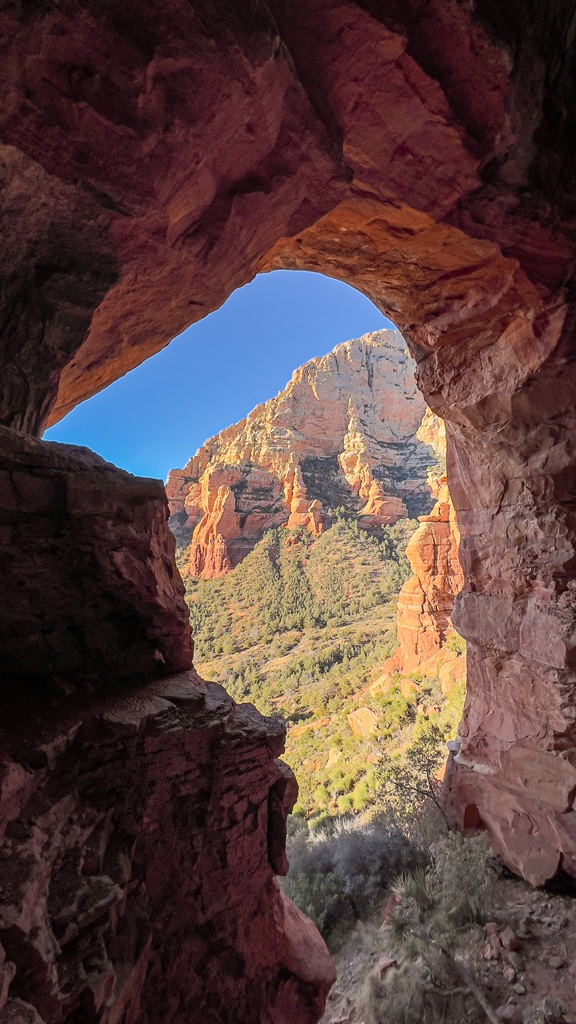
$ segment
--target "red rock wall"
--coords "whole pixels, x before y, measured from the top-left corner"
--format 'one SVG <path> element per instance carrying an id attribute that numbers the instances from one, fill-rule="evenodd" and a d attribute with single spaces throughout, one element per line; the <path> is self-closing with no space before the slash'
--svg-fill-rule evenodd
<path id="1" fill-rule="evenodd" d="M 191 575 L 207 579 L 224 576 L 239 563 L 261 537 L 265 529 L 280 525 L 285 518 L 282 485 L 277 476 L 263 468 L 251 465 L 236 466 L 217 463 L 204 472 L 201 483 L 189 480 L 185 499 L 186 523 L 189 530 L 196 523 L 193 530 L 188 570 Z"/>
<path id="2" fill-rule="evenodd" d="M 121 680 L 145 679 L 190 667 L 192 656 L 188 612 L 183 597 L 183 586 L 174 564 L 174 542 L 167 525 L 167 503 L 160 481 L 138 479 L 115 468 L 86 449 L 39 441 L 0 426 L 0 589 L 6 598 L 0 620 L 1 677 L 3 686 L 29 684 L 38 690 L 106 687 Z"/>
<path id="3" fill-rule="evenodd" d="M 574 412 L 575 375 L 573 358 L 574 308 L 558 305 L 530 322 L 519 316 L 492 351 L 492 395 L 478 376 L 460 375 L 470 403 L 467 420 L 450 425 L 449 468 L 461 533 L 460 556 L 466 584 L 453 612 L 456 628 L 468 639 L 468 695 L 461 730 L 462 746 L 453 763 L 450 778 L 450 798 L 458 819 L 479 813 L 509 863 L 539 885 L 562 867 L 573 875 L 576 871 L 575 665 L 574 555 L 576 550 Z"/>
<path id="4" fill-rule="evenodd" d="M 401 335 L 396 331 L 378 331 L 341 344 L 325 356 L 313 359 L 295 370 L 289 383 L 278 395 L 253 409 L 245 419 L 228 427 L 202 445 L 183 470 L 170 471 L 166 486 L 171 515 L 170 524 L 181 548 L 191 547 L 183 573 L 208 579 L 224 575 L 239 563 L 269 529 L 279 526 L 305 529 L 318 537 L 330 521 L 330 511 L 343 505 L 364 529 L 378 528 L 408 516 L 407 502 L 412 513 L 431 508 L 427 472 L 436 462 L 433 452 L 434 427 L 427 438 L 420 436 L 426 406 L 415 385 L 413 367 Z"/>
<path id="5" fill-rule="evenodd" d="M 298 793 L 291 771 L 275 760 L 284 745 L 284 726 L 260 716 L 248 704 L 238 709 L 219 686 L 205 685 L 192 672 L 168 675 L 191 664 L 192 646 L 183 586 L 174 565 L 174 541 L 167 525 L 167 500 L 160 482 L 133 478 L 84 449 L 39 441 L 0 427 L 0 581 L 6 600 L 0 622 L 2 705 L 0 732 L 0 1017 L 1 1023 L 71 1024 L 79 1019 L 106 1024 L 165 1024 L 193 1019 L 223 1022 L 318 1020 L 333 977 L 332 962 L 315 928 L 282 896 L 273 873 L 286 873 L 285 818 Z M 145 679 L 169 676 L 143 689 Z"/>
<path id="6" fill-rule="evenodd" d="M 345 178 L 344 168 L 299 81 L 267 7 L 200 0 L 193 7 L 185 0 L 130 0 L 120 7 L 98 0 L 68 10 L 49 0 L 31 10 L 2 12 L 1 34 L 5 44 L 0 72 L 0 138 L 6 160 L 29 158 L 7 175 L 6 191 L 14 206 L 7 221 L 0 266 L 13 287 L 3 295 L 2 319 L 12 343 L 7 347 L 2 423 L 39 432 L 49 415 L 53 420 L 168 343 L 169 339 L 222 303 L 232 290 L 253 276 L 256 262 L 281 236 L 301 229 L 331 208 Z M 33 176 L 34 205 L 26 202 Z"/>
<path id="7" fill-rule="evenodd" d="M 429 515 L 419 517 L 420 525 L 409 541 L 406 552 L 413 574 L 403 586 L 398 597 L 397 620 L 398 648 L 383 666 L 383 673 L 400 672 L 407 675 L 417 672 L 423 675 L 435 673 L 440 655 L 452 630 L 451 617 L 456 596 L 462 588 L 463 580 L 458 557 L 458 545 L 459 537 L 454 508 L 451 502 L 445 477 L 440 481 L 437 502 Z"/>
<path id="8" fill-rule="evenodd" d="M 101 702 L 70 702 L 47 715 L 30 713 L 24 724 L 16 708 L 0 723 L 2 826 L 0 832 L 0 1021 L 5 1022 L 96 1022 L 105 1024 L 185 1024 L 201 1020 L 211 1024 L 284 1024 L 317 1021 L 334 976 L 331 958 L 311 923 L 282 896 L 273 871 L 285 873 L 285 818 L 298 792 L 289 770 L 274 758 L 283 750 L 284 726 L 259 715 L 249 704 L 237 708 L 219 685 L 202 683 L 192 671 Z"/>

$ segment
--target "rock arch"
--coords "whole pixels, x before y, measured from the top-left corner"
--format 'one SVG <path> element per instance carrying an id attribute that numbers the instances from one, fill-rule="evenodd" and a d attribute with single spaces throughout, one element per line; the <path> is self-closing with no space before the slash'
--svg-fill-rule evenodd
<path id="1" fill-rule="evenodd" d="M 456 817 L 473 804 L 510 865 L 538 884 L 561 868 L 576 874 L 574 611 L 575 378 L 574 341 L 574 15 L 561 1 L 462 4 L 456 0 L 385 0 L 234 3 L 230 0 L 91 1 L 73 6 L 43 0 L 3 11 L 0 106 L 2 229 L 1 353 L 2 587 L 9 594 L 0 628 L 12 717 L 1 787 L 16 880 L 0 937 L 17 969 L 9 996 L 30 998 L 48 1024 L 82 1013 L 102 1023 L 156 1020 L 154 1005 L 176 1022 L 214 1004 L 216 984 L 172 955 L 168 934 L 194 945 L 185 923 L 158 913 L 171 892 L 152 852 L 194 833 L 202 942 L 230 983 L 218 1006 L 219 1020 L 315 1020 L 330 973 L 319 946 L 278 900 L 262 844 L 267 793 L 281 778 L 271 758 L 281 743 L 211 690 L 191 695 L 180 683 L 153 683 L 135 700 L 131 687 L 186 669 L 191 659 L 182 599 L 162 510 L 162 493 L 87 456 L 36 441 L 44 426 L 157 350 L 256 273 L 275 267 L 318 269 L 365 291 L 402 330 L 418 363 L 418 382 L 428 402 L 447 421 L 449 481 L 458 516 L 465 586 L 457 604 L 457 626 L 469 642 L 469 685 L 460 750 L 451 769 L 449 798 Z M 44 785 L 75 809 L 69 823 L 25 832 Z M 149 788 L 138 793 L 142 818 L 118 838 L 105 807 L 112 791 L 123 808 L 143 770 Z M 178 767 L 164 818 L 155 799 L 151 753 Z M 267 907 L 267 957 L 255 956 L 251 930 L 259 907 Z M 233 912 L 227 933 L 219 900 L 207 907 L 217 865 Z M 23 698 L 45 703 L 41 737 L 22 718 Z M 230 878 L 251 863 L 252 881 L 242 911 Z M 235 757 L 244 767 L 242 795 L 222 787 Z M 119 792 L 103 768 L 110 753 L 124 765 Z M 129 893 L 141 886 L 154 896 L 141 917 Z M 78 934 L 68 929 L 79 905 L 89 908 Z M 171 750 L 176 736 L 192 759 L 186 766 Z M 104 707 L 111 685 L 132 695 Z M 36 887 L 22 888 L 23 866 L 32 864 Z M 239 862 L 221 840 L 235 829 Z M 63 899 L 72 877 L 77 880 L 75 902 Z M 98 944 L 82 961 L 81 942 Z M 182 851 L 179 871 L 191 868 Z"/>

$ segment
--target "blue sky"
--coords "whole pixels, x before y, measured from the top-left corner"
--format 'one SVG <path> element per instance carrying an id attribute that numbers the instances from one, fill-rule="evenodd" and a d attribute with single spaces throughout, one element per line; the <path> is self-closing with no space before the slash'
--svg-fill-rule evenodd
<path id="1" fill-rule="evenodd" d="M 371 331 L 393 326 L 366 297 L 348 285 L 315 273 L 277 271 L 262 275 L 233 294 L 224 306 L 174 339 L 168 347 L 76 409 L 44 434 L 45 439 L 87 446 L 111 462 L 138 475 L 165 478 L 171 468 L 181 467 L 207 438 L 247 415 L 257 404 L 277 394 L 289 380 L 294 369 L 312 357 L 324 355 L 337 344 Z"/>

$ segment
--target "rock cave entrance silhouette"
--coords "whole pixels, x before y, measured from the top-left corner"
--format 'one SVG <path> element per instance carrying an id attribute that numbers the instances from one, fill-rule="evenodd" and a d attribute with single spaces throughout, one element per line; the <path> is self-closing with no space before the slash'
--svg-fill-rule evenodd
<path id="1" fill-rule="evenodd" d="M 177 540 L 177 562 L 185 583 L 195 642 L 195 664 L 202 677 L 221 683 L 235 699 L 251 701 L 264 714 L 282 716 L 288 723 L 287 759 L 301 784 L 298 809 L 316 823 L 327 816 L 362 810 L 382 799 L 371 764 L 394 748 L 391 736 L 411 714 L 416 718 L 415 736 L 434 715 L 440 750 L 456 733 L 465 670 L 464 647 L 449 619 L 462 580 L 457 556 L 458 532 L 445 476 L 445 435 L 442 423 L 428 409 L 414 382 L 414 364 L 399 333 L 385 320 L 386 328 L 343 343 L 294 369 L 284 389 L 239 419 L 202 444 L 167 480 L 171 528 Z M 324 280 L 324 289 L 309 296 L 318 309 L 328 300 L 336 320 L 343 289 Z M 274 298 L 282 309 L 299 301 L 284 275 Z M 322 338 L 313 336 L 307 350 L 322 354 L 328 346 L 327 316 L 318 318 Z M 274 335 L 263 301 L 257 329 L 271 342 Z M 250 364 L 254 329 L 247 311 L 246 363 Z M 395 603 L 399 594 L 397 626 L 400 645 L 393 655 Z M 283 324 L 289 352 L 293 327 L 288 313 Z M 402 553 L 412 532 L 408 547 L 409 564 Z M 194 348 L 194 327 L 187 343 Z M 338 321 L 339 339 L 345 329 Z"/>
<path id="2" fill-rule="evenodd" d="M 445 431 L 416 388 L 413 361 L 401 336 L 368 300 L 349 286 L 316 273 L 276 271 L 260 277 L 146 363 L 80 407 L 45 435 L 47 439 L 87 444 L 129 468 L 155 469 L 164 476 L 178 451 L 184 468 L 168 473 L 167 488 L 178 565 L 186 586 L 200 675 L 223 684 L 235 699 L 252 701 L 264 714 L 282 715 L 289 723 L 287 756 L 302 786 L 298 808 L 314 818 L 364 809 L 377 799 L 375 773 L 365 766 L 391 747 L 389 717 L 399 714 L 395 694 L 421 722 L 441 713 L 453 683 L 460 689 L 466 666 L 449 617 L 462 580 L 457 557 L 457 528 L 445 477 Z M 441 718 L 445 739 L 453 738 L 457 723 L 452 708 L 451 721 Z M 307 732 L 316 739 L 315 757 L 305 756 Z M 218 432 L 206 440 L 205 416 Z M 206 587 L 201 581 L 223 580 L 238 567 L 235 577 Z M 391 656 L 396 619 L 399 647 Z M 411 533 L 408 563 L 402 554 Z M 260 592 L 255 604 L 243 592 Z M 348 753 L 336 748 L 348 736 Z"/>
<path id="3" fill-rule="evenodd" d="M 0 642 L 4 704 L 0 727 L 2 836 L 0 930 L 0 1013 L 50 1024 L 191 1024 L 316 1021 L 321 1017 L 334 969 L 314 929 L 282 895 L 273 874 L 283 871 L 284 816 L 294 797 L 292 781 L 277 759 L 284 743 L 281 722 L 263 719 L 193 673 L 188 617 L 166 522 L 163 486 L 108 467 L 97 456 L 40 442 L 42 429 L 159 350 L 186 325 L 202 319 L 255 274 L 274 269 L 319 271 L 354 286 L 394 320 L 416 361 L 418 385 L 431 410 L 447 423 L 447 475 L 458 524 L 464 582 L 452 616 L 467 645 L 467 694 L 459 749 L 447 779 L 447 808 L 460 825 L 473 812 L 508 865 L 536 886 L 576 869 L 575 590 L 576 388 L 574 272 L 575 111 L 573 7 L 565 2 L 461 3 L 332 2 L 236 4 L 231 0 L 62 4 L 9 4 L 4 19 L 0 114 L 3 272 L 0 428 Z"/>

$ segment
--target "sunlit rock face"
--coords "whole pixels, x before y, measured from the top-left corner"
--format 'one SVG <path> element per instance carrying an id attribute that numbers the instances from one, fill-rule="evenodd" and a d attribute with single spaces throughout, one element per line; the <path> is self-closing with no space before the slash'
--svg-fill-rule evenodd
<path id="1" fill-rule="evenodd" d="M 410 539 L 405 551 L 413 573 L 401 589 L 398 598 L 396 622 L 398 646 L 391 657 L 384 663 L 378 685 L 389 685 L 391 675 L 398 672 L 409 677 L 413 673 L 434 676 L 448 656 L 447 641 L 454 632 L 451 617 L 456 596 L 462 588 L 463 578 L 458 556 L 459 534 L 455 511 L 450 495 L 444 470 L 446 451 L 446 432 L 444 423 L 427 409 L 417 434 L 418 439 L 429 446 L 438 460 L 428 469 L 427 482 L 435 503 L 429 512 L 418 517 L 420 524 Z"/>
<path id="2" fill-rule="evenodd" d="M 396 322 L 418 364 L 417 381 L 430 407 L 448 422 L 447 476 L 459 526 L 464 583 L 453 618 L 468 643 L 468 696 L 458 753 L 449 773 L 449 798 L 456 820 L 486 824 L 508 864 L 538 882 L 562 869 L 576 875 L 574 607 L 575 546 L 574 165 L 575 111 L 573 11 L 560 1 L 461 4 L 455 0 L 386 0 L 247 3 L 207 0 L 89 0 L 80 7 L 40 0 L 3 9 L 1 20 L 0 104 L 2 247 L 0 418 L 3 425 L 33 434 L 143 360 L 258 272 L 279 267 L 327 272 L 362 290 Z M 64 1021 L 185 1021 L 202 1005 L 201 1020 L 219 1019 L 222 976 L 247 1020 L 313 1022 L 319 1017 L 328 974 L 302 974 L 279 940 L 265 945 L 273 964 L 242 988 L 239 956 L 248 946 L 257 956 L 254 931 L 229 931 L 224 911 L 211 929 L 181 900 L 186 940 L 181 963 L 202 962 L 201 987 L 182 969 L 169 992 L 161 986 L 173 924 L 126 900 L 121 942 L 88 923 L 88 946 L 101 933 L 115 978 L 84 995 L 100 955 L 72 939 L 57 949 L 43 923 L 33 919 L 31 898 L 16 927 L 4 916 L 0 941 L 10 951 L 0 966 L 2 998 L 27 1002 L 48 1023 Z M 41 836 L 45 814 L 52 823 L 29 894 L 44 891 L 48 864 L 65 866 L 77 819 L 86 830 L 92 813 L 89 790 L 64 790 L 88 764 L 85 746 L 72 742 L 57 776 L 48 750 L 26 762 L 26 728 L 20 718 L 2 744 L 9 777 L 2 790 L 2 819 L 8 821 L 30 773 L 44 772 L 46 799 L 31 799 L 23 823 L 7 834 L 8 908 L 26 875 L 16 854 L 31 827 L 33 844 Z M 169 830 L 151 785 L 141 824 L 155 839 L 130 847 L 129 877 L 153 874 L 156 862 L 174 863 L 171 879 L 177 897 L 186 892 L 188 860 L 173 862 L 174 836 L 209 830 L 206 817 L 194 823 L 195 795 L 175 786 Z M 144 807 L 140 797 L 129 803 L 132 778 L 146 779 L 132 728 L 99 809 Z M 259 839 L 242 847 L 245 864 L 259 848 L 257 905 L 263 922 L 273 915 L 285 937 L 293 933 L 291 911 L 280 912 Z M 31 574 L 61 538 L 39 508 L 27 514 L 17 503 L 2 543 L 24 514 L 29 537 L 38 529 L 43 559 L 28 562 Z M 66 996 L 42 1005 L 30 978 L 48 962 Z M 96 630 L 104 597 L 111 608 L 121 605 L 127 580 L 107 574 L 93 612 Z M 113 683 L 121 692 L 140 683 L 141 667 L 128 676 L 100 669 L 94 693 Z M 85 546 L 106 543 L 75 534 L 61 560 L 71 575 Z M 259 742 L 249 724 L 233 756 L 236 776 Z M 68 705 L 63 697 L 43 708 L 44 721 L 59 733 Z M 210 769 L 214 814 L 223 810 L 220 761 Z M 13 580 L 1 607 L 14 623 L 21 594 Z M 211 868 L 201 879 L 201 910 L 220 884 Z M 140 611 L 156 641 L 158 603 L 155 597 Z M 239 875 L 232 899 L 254 906 L 251 886 Z M 125 900 L 121 871 L 105 887 L 111 902 Z M 109 1010 L 130 988 L 124 968 L 133 975 L 130 1009 Z M 52 695 L 63 686 L 47 663 L 43 680 Z M 79 696 L 80 736 L 93 719 Z M 160 569 L 164 556 L 148 561 L 150 538 L 141 538 L 145 562 Z M 167 525 L 156 533 L 161 551 L 168 552 Z M 62 632 L 68 636 L 70 609 L 61 604 Z M 129 522 L 101 532 L 128 537 Z M 52 912 L 65 916 L 67 897 L 63 895 Z M 210 970 L 227 949 L 226 970 Z M 50 621 L 59 615 L 56 593 Z M 66 801 L 77 810 L 64 819 Z"/>
<path id="3" fill-rule="evenodd" d="M 388 673 L 399 671 L 406 675 L 417 672 L 423 675 L 434 675 L 447 640 L 453 631 L 451 619 L 455 598 L 462 586 L 462 575 L 458 557 L 458 531 L 445 477 L 440 480 L 436 503 L 429 515 L 421 516 L 419 526 L 409 542 L 406 551 L 413 576 L 403 585 L 398 598 L 397 621 L 398 648 L 384 666 L 384 671 Z"/>
<path id="4" fill-rule="evenodd" d="M 436 463 L 434 448 L 419 432 L 426 409 L 414 379 L 414 366 L 399 331 L 379 331 L 340 345 L 325 357 L 313 359 L 296 370 L 291 380 L 279 395 L 254 409 L 247 417 L 206 442 L 183 469 L 170 472 L 166 487 L 172 515 L 171 524 L 181 545 L 191 542 L 188 572 L 206 578 L 224 575 L 241 560 L 270 527 L 304 528 L 317 537 L 330 522 L 330 511 L 343 506 L 365 530 L 395 523 L 399 518 L 429 510 L 432 503 L 426 475 Z"/>

